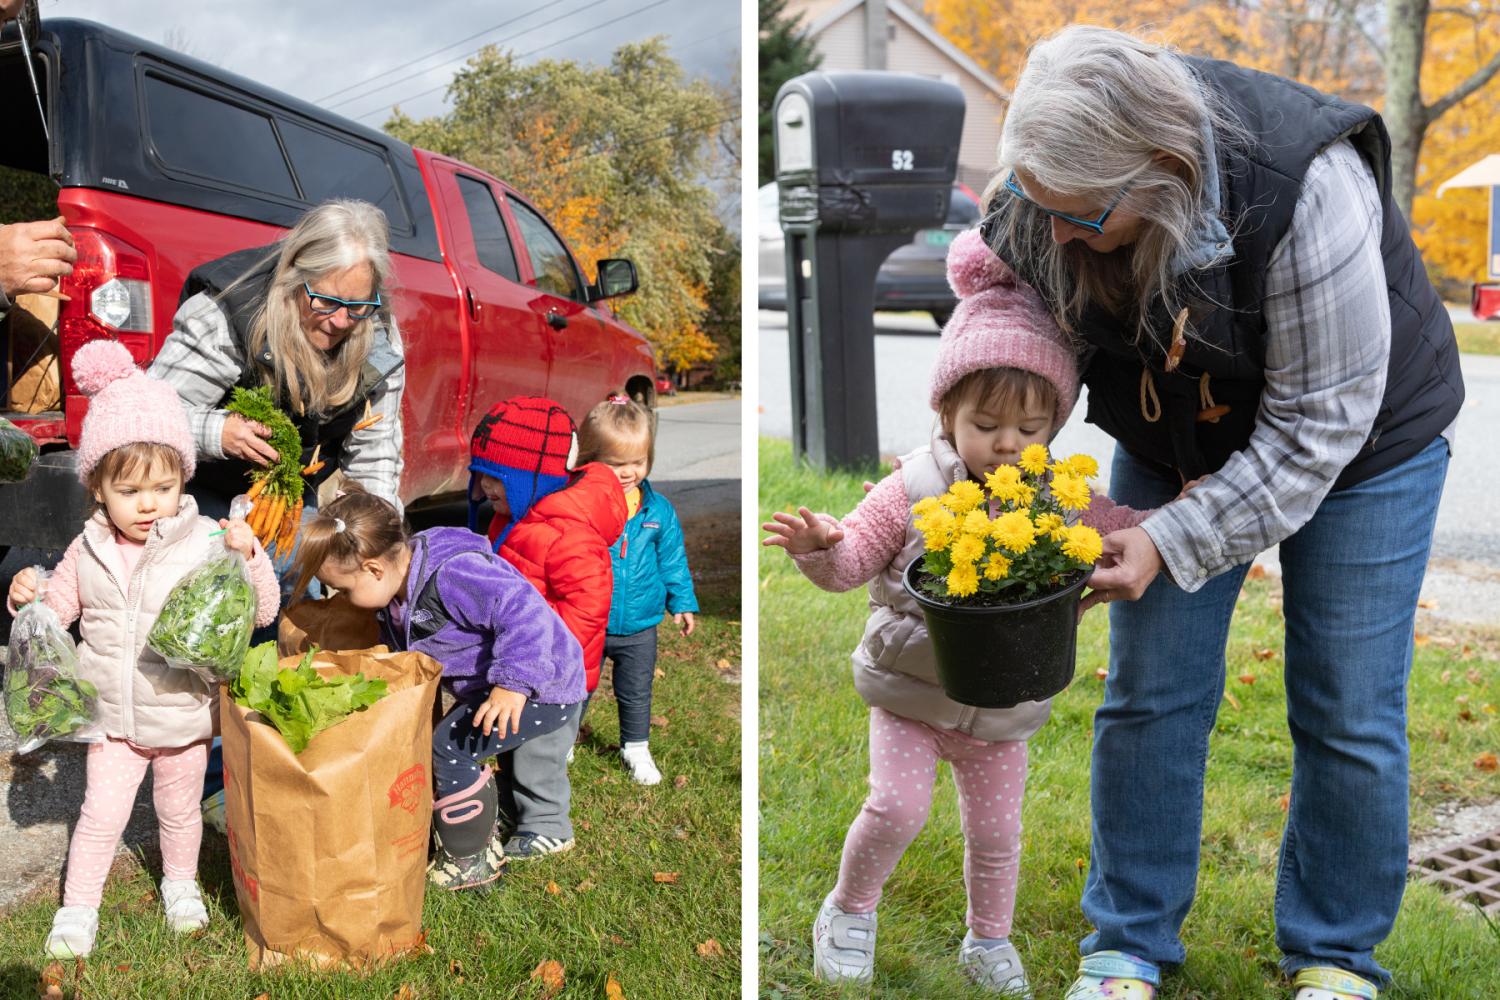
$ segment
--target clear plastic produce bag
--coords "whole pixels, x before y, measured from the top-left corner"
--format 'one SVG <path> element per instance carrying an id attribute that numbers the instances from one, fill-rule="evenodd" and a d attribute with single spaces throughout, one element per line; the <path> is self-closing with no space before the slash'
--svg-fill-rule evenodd
<path id="1" fill-rule="evenodd" d="M 193 670 L 212 687 L 236 676 L 247 652 L 257 610 L 257 598 L 244 558 L 237 552 L 218 548 L 203 564 L 184 577 L 171 591 L 147 638 L 148 645 L 174 667 Z M 237 497 L 231 506 L 230 519 L 242 519 L 250 504 L 242 497 Z"/>
<path id="2" fill-rule="evenodd" d="M 48 741 L 98 742 L 102 737 L 95 720 L 96 687 L 79 677 L 79 663 L 75 644 L 53 611 L 41 602 L 49 572 L 37 566 L 37 598 L 20 609 L 12 625 L 4 687 L 6 717 L 20 740 L 18 752 L 29 753 Z"/>
<path id="3" fill-rule="evenodd" d="M 38 454 L 38 446 L 31 436 L 6 419 L 0 417 L 0 483 L 18 483 L 25 479 Z"/>

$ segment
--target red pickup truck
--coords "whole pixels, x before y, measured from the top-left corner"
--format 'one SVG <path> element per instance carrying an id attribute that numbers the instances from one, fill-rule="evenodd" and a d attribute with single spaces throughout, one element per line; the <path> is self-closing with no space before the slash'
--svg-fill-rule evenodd
<path id="1" fill-rule="evenodd" d="M 0 398 L 6 417 L 31 434 L 44 449 L 26 482 L 0 488 L 0 558 L 9 547 L 60 548 L 77 532 L 86 503 L 72 464 L 86 402 L 71 380 L 70 359 L 81 343 L 104 336 L 120 340 L 143 365 L 154 356 L 170 329 L 184 280 L 192 268 L 230 252 L 271 242 L 313 205 L 332 197 L 358 197 L 381 206 L 389 219 L 394 268 L 390 296 L 406 352 L 404 501 L 448 500 L 465 489 L 469 431 L 494 401 L 518 393 L 546 394 L 580 417 L 598 400 L 621 390 L 654 407 L 656 395 L 654 356 L 645 338 L 614 315 L 604 300 L 636 290 L 635 268 L 627 259 L 600 261 L 592 284 L 545 217 L 510 185 L 458 160 L 421 150 L 269 88 L 105 26 L 72 19 L 48 19 L 31 51 L 51 137 L 47 139 L 35 108 L 14 24 L 0 38 L 0 91 L 12 97 L 0 149 L 0 191 L 50 179 L 79 254 L 74 273 L 64 281 L 55 351 L 60 384 L 55 408 L 16 413 L 9 389 Z M 14 357 L 8 346 L 11 378 L 28 358 Z"/>

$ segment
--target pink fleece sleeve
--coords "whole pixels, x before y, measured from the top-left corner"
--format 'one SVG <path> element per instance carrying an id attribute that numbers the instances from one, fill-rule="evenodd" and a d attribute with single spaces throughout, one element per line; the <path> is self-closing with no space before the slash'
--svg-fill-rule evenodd
<path id="1" fill-rule="evenodd" d="M 257 607 L 255 622 L 256 626 L 266 626 L 275 621 L 279 611 L 280 601 L 280 586 L 272 563 L 257 540 L 254 545 L 253 554 L 247 564 L 251 581 L 256 593 Z"/>
<path id="2" fill-rule="evenodd" d="M 53 570 L 47 582 L 44 603 L 54 611 L 64 628 L 70 626 L 81 615 L 77 563 L 84 538 L 80 534 L 69 546 L 60 562 Z M 11 609 L 14 616 L 15 610 Z"/>
<path id="3" fill-rule="evenodd" d="M 1154 512 L 1154 510 L 1143 511 L 1117 504 L 1105 494 L 1101 492 L 1095 492 L 1090 505 L 1080 518 L 1081 523 L 1094 528 L 1102 535 L 1138 525 Z"/>
<path id="4" fill-rule="evenodd" d="M 881 481 L 841 523 L 825 513 L 816 516 L 844 530 L 844 537 L 830 548 L 792 557 L 800 569 L 817 587 L 834 592 L 848 591 L 867 582 L 899 555 L 904 545 L 910 513 L 900 471 L 896 470 Z"/>

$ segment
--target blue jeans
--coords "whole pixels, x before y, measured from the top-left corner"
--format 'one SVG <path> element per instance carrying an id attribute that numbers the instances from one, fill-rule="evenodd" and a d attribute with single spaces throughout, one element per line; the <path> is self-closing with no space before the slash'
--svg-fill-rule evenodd
<path id="1" fill-rule="evenodd" d="M 622 744 L 648 741 L 653 683 L 657 657 L 657 626 L 626 635 L 606 635 L 604 657 L 613 661 L 612 686 L 617 700 Z"/>
<path id="2" fill-rule="evenodd" d="M 1394 924 L 1405 884 L 1408 828 L 1408 750 L 1406 734 L 1406 685 L 1413 654 L 1415 613 L 1449 455 L 1441 437 L 1416 456 L 1377 477 L 1327 496 L 1312 519 L 1280 546 L 1284 589 L 1286 713 L 1294 747 L 1292 788 L 1275 892 L 1276 941 L 1288 974 L 1310 965 L 1335 965 L 1382 985 L 1390 978 L 1371 953 Z M 1226 679 L 1225 649 L 1232 613 L 1249 565 L 1241 565 L 1187 594 L 1162 575 L 1138 601 L 1110 604 L 1110 667 L 1103 701 L 1095 715 L 1092 766 L 1092 859 L 1082 899 L 1083 914 L 1096 929 L 1080 943 L 1083 954 L 1117 949 L 1162 965 L 1182 963 L 1186 952 L 1178 934 L 1196 891 L 1207 747 Z M 1109 491 L 1115 500 L 1139 509 L 1171 501 L 1180 487 L 1117 448 Z"/>

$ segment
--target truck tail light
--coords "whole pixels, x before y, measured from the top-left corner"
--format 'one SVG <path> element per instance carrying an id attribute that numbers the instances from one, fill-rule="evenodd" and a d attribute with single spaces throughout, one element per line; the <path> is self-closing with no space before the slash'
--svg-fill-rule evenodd
<path id="1" fill-rule="evenodd" d="M 69 299 L 61 304 L 59 320 L 60 366 L 65 399 L 64 408 L 68 440 L 76 448 L 87 403 L 73 379 L 71 368 L 72 355 L 86 342 L 104 338 L 114 339 L 126 346 L 139 365 L 151 359 L 152 299 L 149 262 L 144 252 L 117 237 L 89 227 L 71 227 L 77 255 L 73 273 L 61 280 L 60 289 Z"/>

